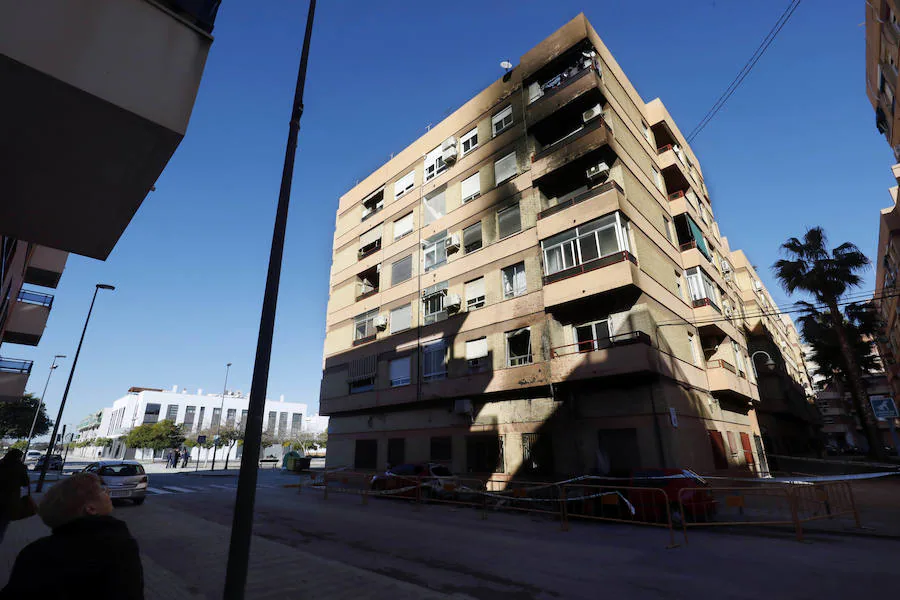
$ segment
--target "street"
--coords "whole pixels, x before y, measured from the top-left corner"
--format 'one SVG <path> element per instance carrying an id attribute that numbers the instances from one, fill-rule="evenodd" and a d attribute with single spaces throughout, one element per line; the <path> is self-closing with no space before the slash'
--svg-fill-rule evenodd
<path id="1" fill-rule="evenodd" d="M 490 513 L 485 521 L 478 510 L 427 505 L 418 509 L 406 500 L 371 499 L 363 506 L 360 497 L 333 493 L 325 500 L 321 491 L 283 487 L 297 481 L 296 476 L 274 471 L 260 471 L 247 598 L 421 598 L 438 597 L 509 599 L 596 598 L 599 593 L 641 598 L 708 597 L 713 589 L 719 598 L 819 598 L 874 597 L 894 587 L 898 541 L 857 536 L 810 534 L 802 545 L 786 533 L 768 531 L 753 535 L 700 531 L 691 531 L 690 544 L 666 550 L 667 534 L 661 529 L 620 525 L 574 522 L 571 531 L 561 532 L 557 522 L 541 515 Z M 221 598 L 236 479 L 230 476 L 151 474 L 151 495 L 142 507 L 124 503 L 115 510 L 139 541 L 144 557 L 148 598 Z"/>

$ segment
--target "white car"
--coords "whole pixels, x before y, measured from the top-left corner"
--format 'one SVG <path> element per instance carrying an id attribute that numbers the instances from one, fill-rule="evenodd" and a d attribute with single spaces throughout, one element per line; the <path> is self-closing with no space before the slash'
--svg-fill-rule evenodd
<path id="1" fill-rule="evenodd" d="M 27 465 L 36 463 L 39 458 L 45 454 L 40 451 L 33 450 L 29 450 L 26 455 L 23 462 Z"/>

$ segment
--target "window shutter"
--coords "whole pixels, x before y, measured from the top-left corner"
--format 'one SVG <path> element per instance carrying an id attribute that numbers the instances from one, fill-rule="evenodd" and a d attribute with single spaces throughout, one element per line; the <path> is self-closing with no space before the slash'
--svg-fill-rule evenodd
<path id="1" fill-rule="evenodd" d="M 411 212 L 404 216 L 394 222 L 393 235 L 395 240 L 411 232 L 413 227 L 413 213 Z"/>
<path id="2" fill-rule="evenodd" d="M 462 200 L 464 203 L 480 194 L 480 174 L 477 172 L 461 182 L 461 190 Z"/>
<path id="3" fill-rule="evenodd" d="M 383 223 L 374 228 L 364 233 L 360 237 L 360 247 L 362 248 L 374 243 L 382 238 Z"/>
<path id="4" fill-rule="evenodd" d="M 482 237 L 482 225 L 480 221 L 463 230 L 463 244 L 466 249 L 473 248 L 474 246 L 481 247 Z"/>
<path id="5" fill-rule="evenodd" d="M 407 329 L 411 327 L 411 306 L 410 304 L 394 309 L 390 313 L 390 332 L 393 333 Z"/>
<path id="6" fill-rule="evenodd" d="M 498 212 L 498 222 L 499 236 L 501 239 L 509 236 L 521 230 L 521 224 L 519 204 L 517 203 Z"/>
<path id="7" fill-rule="evenodd" d="M 487 338 L 483 337 L 475 340 L 466 341 L 466 359 L 470 360 L 487 357 L 488 353 Z"/>
<path id="8" fill-rule="evenodd" d="M 502 123 L 507 117 L 511 117 L 512 113 L 512 107 L 513 106 L 509 105 L 492 117 L 492 130 L 495 134 L 498 133 L 498 129 Z"/>
<path id="9" fill-rule="evenodd" d="M 414 180 L 415 172 L 411 171 L 395 183 L 394 188 L 394 193 L 396 199 L 414 186 Z"/>
<path id="10" fill-rule="evenodd" d="M 377 355 L 370 356 L 350 361 L 347 381 L 351 383 L 375 377 L 377 362 Z"/>
<path id="11" fill-rule="evenodd" d="M 400 380 L 400 381 L 404 380 L 408 381 L 410 378 L 410 370 L 411 360 L 409 356 L 392 360 L 389 364 L 389 377 L 392 382 Z"/>
<path id="12" fill-rule="evenodd" d="M 500 183 L 516 175 L 517 173 L 517 165 L 516 154 L 515 151 L 496 161 L 494 166 L 495 174 L 495 185 Z"/>
<path id="13" fill-rule="evenodd" d="M 465 289 L 466 301 L 485 296 L 485 284 L 484 277 L 479 278 L 466 284 Z"/>

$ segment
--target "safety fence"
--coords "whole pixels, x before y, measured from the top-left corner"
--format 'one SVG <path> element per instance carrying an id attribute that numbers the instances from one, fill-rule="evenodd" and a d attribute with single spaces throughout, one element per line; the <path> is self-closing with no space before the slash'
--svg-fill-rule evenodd
<path id="1" fill-rule="evenodd" d="M 668 530 L 668 548 L 676 547 L 675 530 L 680 525 L 686 544 L 689 528 L 721 526 L 779 526 L 793 528 L 798 541 L 803 539 L 803 523 L 823 519 L 852 517 L 857 528 L 860 524 L 851 486 L 847 482 L 809 483 L 763 483 L 759 480 L 750 480 L 734 486 L 706 485 L 683 485 L 677 476 L 650 478 L 634 486 L 635 479 L 609 485 L 608 478 L 581 476 L 558 482 L 533 482 L 499 478 L 473 478 L 414 476 L 377 477 L 371 473 L 337 469 L 321 473 L 306 482 L 290 485 L 303 490 L 321 490 L 325 499 L 332 493 L 359 495 L 364 506 L 372 498 L 405 499 L 418 511 L 423 504 L 441 504 L 473 507 L 484 520 L 491 511 L 514 511 L 543 514 L 559 520 L 561 529 L 568 532 L 571 520 L 589 520 L 657 527 Z"/>

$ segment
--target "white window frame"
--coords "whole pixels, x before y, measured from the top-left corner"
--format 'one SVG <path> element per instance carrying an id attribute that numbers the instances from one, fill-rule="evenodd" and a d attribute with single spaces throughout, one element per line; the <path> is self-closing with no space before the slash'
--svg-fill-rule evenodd
<path id="1" fill-rule="evenodd" d="M 670 218 L 666 216 L 663 216 L 664 225 L 665 233 L 667 238 L 670 243 L 674 243 L 674 239 L 672 233 L 672 222 Z"/>
<path id="2" fill-rule="evenodd" d="M 370 216 L 380 211 L 384 205 L 384 189 L 383 187 L 364 198 L 361 204 L 362 212 L 361 220 L 365 220 Z M 376 198 L 379 194 L 381 195 L 380 200 L 376 202 L 371 209 L 366 204 Z"/>
<path id="3" fill-rule="evenodd" d="M 744 364 L 740 346 L 738 344 L 735 340 L 731 340 L 732 346 L 733 351 L 735 356 L 736 366 L 739 374 L 746 376 L 746 369 Z"/>
<path id="4" fill-rule="evenodd" d="M 504 182 L 518 176 L 518 168 L 516 150 L 496 160 L 494 163 L 494 170 L 495 186 L 497 186 Z M 498 177 L 498 167 L 508 168 L 508 164 L 511 160 L 512 164 L 512 170 L 510 174 L 504 174 L 503 178 Z"/>
<path id="5" fill-rule="evenodd" d="M 444 243 L 447 238 L 446 231 L 442 237 L 432 242 L 425 241 L 422 246 L 423 266 L 423 272 L 429 272 L 447 263 L 446 243 Z M 429 255 L 433 256 L 433 260 L 430 266 L 426 265 L 426 260 Z M 439 261 L 438 260 L 442 255 L 443 259 Z"/>
<path id="6" fill-rule="evenodd" d="M 465 292 L 466 309 L 467 311 L 479 309 L 484 307 L 486 298 L 485 289 L 485 278 L 483 276 L 465 283 Z M 480 295 L 478 292 L 478 286 L 480 286 Z"/>
<path id="7" fill-rule="evenodd" d="M 390 335 L 392 334 L 410 329 L 412 326 L 412 307 L 411 303 L 391 309 L 389 316 Z M 399 311 L 403 311 L 405 308 L 408 313 L 408 319 L 406 327 L 395 327 L 395 316 Z"/>
<path id="8" fill-rule="evenodd" d="M 408 281 L 412 278 L 413 274 L 413 255 L 408 255 L 391 263 L 391 286 L 397 285 L 403 282 Z M 410 276 L 405 279 L 399 281 L 395 281 L 395 265 L 409 258 L 410 266 Z"/>
<path id="9" fill-rule="evenodd" d="M 498 240 L 502 240 L 512 236 L 522 231 L 522 224 L 520 203 L 516 202 L 497 211 L 498 233 Z M 518 216 L 518 228 L 514 231 L 510 232 L 505 235 L 504 236 L 500 230 L 500 226 L 501 216 L 512 212 L 514 210 Z"/>
<path id="10" fill-rule="evenodd" d="M 374 324 L 374 319 L 379 313 L 379 309 L 374 309 L 360 314 L 354 317 L 354 341 L 370 338 L 373 336 L 377 335 L 377 330 Z M 365 335 L 359 335 L 359 327 L 361 323 L 365 328 Z"/>
<path id="11" fill-rule="evenodd" d="M 463 135 L 460 139 L 461 156 L 464 156 L 478 148 L 478 130 L 476 126 L 475 128 Z"/>
<path id="12" fill-rule="evenodd" d="M 506 332 L 504 337 L 506 341 L 506 365 L 509 367 L 521 366 L 531 364 L 533 363 L 533 356 L 531 338 L 531 330 L 530 326 Z M 522 333 L 523 331 L 528 333 L 528 351 L 526 355 L 513 357 L 510 352 L 510 338 Z"/>
<path id="13" fill-rule="evenodd" d="M 691 301 L 701 300 L 706 299 L 712 301 L 717 307 L 721 306 L 720 300 L 717 287 L 713 282 L 709 275 L 700 267 L 691 267 L 685 271 L 685 276 L 687 280 Z"/>
<path id="14" fill-rule="evenodd" d="M 424 165 L 424 181 L 429 181 L 447 170 L 448 166 L 442 159 L 442 145 L 437 145 L 439 146 L 427 154 L 426 153 Z"/>
<path id="15" fill-rule="evenodd" d="M 439 189 L 422 198 L 423 225 L 427 226 L 446 216 L 447 212 L 446 189 Z M 443 207 L 440 215 L 431 203 L 441 197 L 443 201 Z"/>
<path id="16" fill-rule="evenodd" d="M 630 252 L 630 245 L 627 220 L 617 211 L 608 215 L 603 216 L 556 235 L 552 239 L 565 234 L 571 234 L 569 238 L 551 245 L 546 245 L 546 240 L 541 240 L 541 246 L 544 265 L 544 274 L 549 276 L 586 263 L 601 259 L 614 253 L 600 254 L 600 247 L 599 232 L 614 229 L 616 235 L 617 249 L 615 253 L 622 252 Z M 583 260 L 582 250 L 582 240 L 593 238 L 598 257 L 586 261 Z M 558 251 L 560 268 L 553 271 L 549 271 L 551 263 L 550 254 Z M 587 227 L 602 219 L 610 221 L 598 227 Z M 582 228 L 587 231 L 581 233 Z M 611 216 L 615 218 L 609 220 Z"/>
<path id="17" fill-rule="evenodd" d="M 503 290 L 503 295 L 504 299 L 509 299 L 523 295 L 527 292 L 527 274 L 524 261 L 522 261 L 508 266 L 501 269 L 501 286 Z M 506 272 L 512 270 L 512 283 L 509 292 L 506 285 Z M 523 285 L 519 285 L 519 278 L 517 275 L 519 271 L 521 267 Z"/>
<path id="18" fill-rule="evenodd" d="M 394 185 L 394 195 L 395 199 L 399 198 L 415 187 L 415 170 L 408 173 L 396 181 Z"/>
<path id="19" fill-rule="evenodd" d="M 422 373 L 423 381 L 431 381 L 445 379 L 447 375 L 446 346 L 445 340 L 441 339 L 426 343 L 422 345 Z M 433 370 L 429 371 L 429 365 L 428 354 L 441 352 L 441 366 L 440 370 Z"/>
<path id="20" fill-rule="evenodd" d="M 476 171 L 474 174 L 461 181 L 461 189 L 462 203 L 464 204 L 480 196 L 481 192 L 480 172 Z M 474 192 L 473 189 L 473 181 L 474 183 Z"/>
<path id="21" fill-rule="evenodd" d="M 514 122 L 513 109 L 512 105 L 510 104 L 492 116 L 492 135 L 495 137 L 510 127 L 511 127 Z"/>
<path id="22" fill-rule="evenodd" d="M 393 223 L 393 240 L 395 241 L 411 233 L 414 228 L 414 212 L 410 212 L 405 215 L 397 219 Z M 398 231 L 401 227 L 406 225 L 408 219 L 408 229 L 398 235 Z"/>
<path id="23" fill-rule="evenodd" d="M 653 165 L 653 176 L 654 182 L 656 186 L 660 191 L 664 191 L 664 186 L 662 176 L 660 171 Z"/>
<path id="24" fill-rule="evenodd" d="M 651 141 L 650 133 L 650 129 L 646 122 L 642 119 L 641 122 L 641 127 L 644 138 L 649 142 Z"/>
<path id="25" fill-rule="evenodd" d="M 476 222 L 463 229 L 462 236 L 462 242 L 465 253 L 469 253 L 474 252 L 484 247 L 483 226 L 483 221 L 476 221 Z M 466 242 L 466 232 L 477 227 L 478 227 L 480 244 L 479 247 L 471 250 L 470 251 Z"/>
<path id="26" fill-rule="evenodd" d="M 687 332 L 690 351 L 691 359 L 692 364 L 696 366 L 701 366 L 699 354 L 696 344 L 696 336 L 693 332 L 689 331 Z"/>
<path id="27" fill-rule="evenodd" d="M 399 387 L 411 384 L 411 356 L 405 356 L 390 360 L 389 367 L 390 387 Z M 394 365 L 405 365 L 405 376 L 394 377 Z M 398 372 L 397 375 L 401 375 Z"/>

